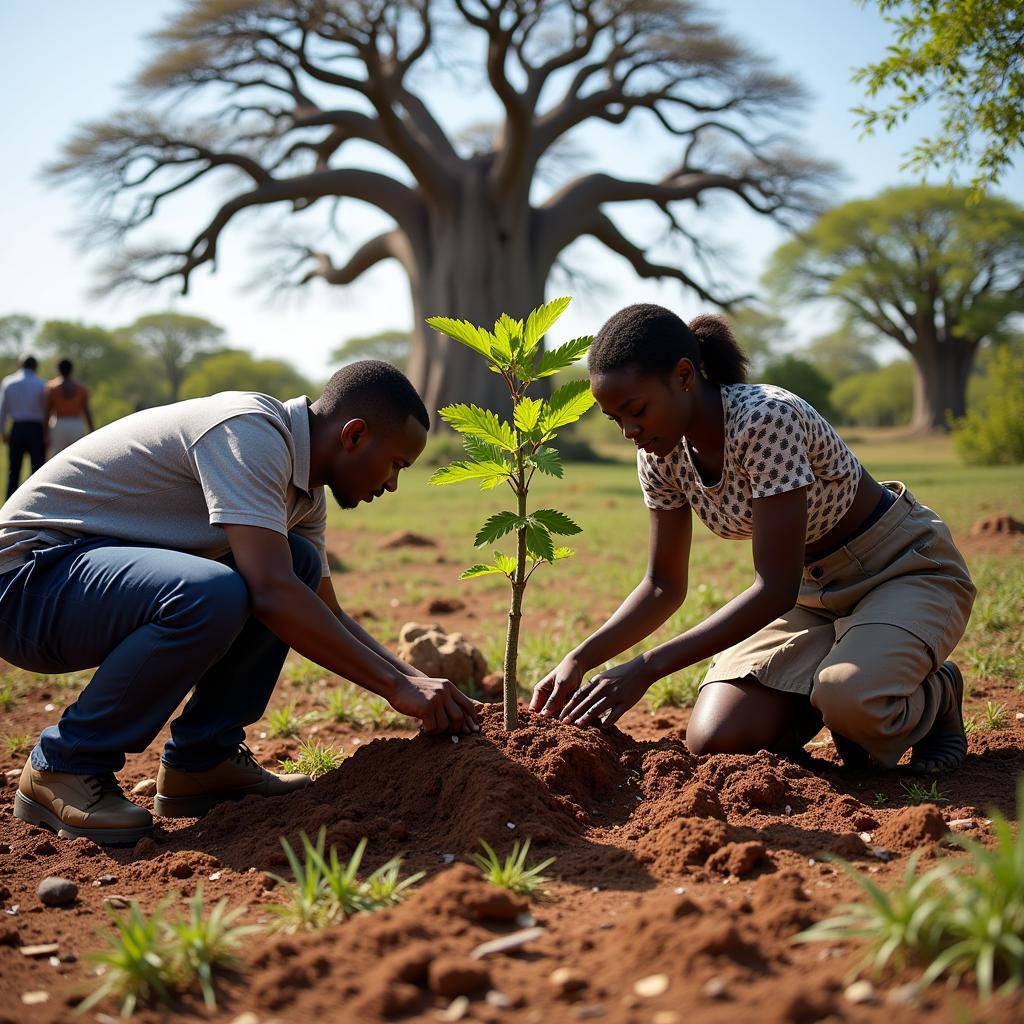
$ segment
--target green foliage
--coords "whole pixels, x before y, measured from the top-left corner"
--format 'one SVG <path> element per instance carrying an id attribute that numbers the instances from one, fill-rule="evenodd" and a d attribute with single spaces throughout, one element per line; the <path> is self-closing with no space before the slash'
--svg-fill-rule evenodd
<path id="1" fill-rule="evenodd" d="M 693 672 L 683 672 L 659 679 L 648 688 L 645 698 L 652 712 L 664 707 L 691 707 L 695 704 L 699 688 L 700 674 Z"/>
<path id="2" fill-rule="evenodd" d="M 34 739 L 33 735 L 29 734 L 7 734 L 3 736 L 3 743 L 6 751 L 9 756 L 13 756 L 30 751 L 33 745 Z"/>
<path id="3" fill-rule="evenodd" d="M 921 370 L 923 407 L 914 412 L 943 427 L 948 409 L 941 406 L 944 394 L 963 393 L 976 345 L 987 339 L 996 340 L 1006 335 L 1015 314 L 1024 311 L 1024 293 L 1018 285 L 1024 268 L 1024 209 L 1004 198 L 990 196 L 969 207 L 966 191 L 942 187 L 918 186 L 887 189 L 875 197 L 847 202 L 826 212 L 808 229 L 776 251 L 764 279 L 778 295 L 802 301 L 825 300 L 840 304 L 853 324 L 901 344 Z M 969 346 L 957 360 L 944 354 L 960 343 Z"/>
<path id="4" fill-rule="evenodd" d="M 938 135 L 923 138 L 910 152 L 903 167 L 924 173 L 931 168 L 977 162 L 972 186 L 978 196 L 986 185 L 996 184 L 1014 162 L 1014 153 L 1024 145 L 1024 56 L 1020 43 L 1024 32 L 1024 10 L 1018 2 L 966 2 L 958 0 L 874 0 L 896 34 L 884 58 L 855 71 L 854 80 L 865 84 L 869 99 L 894 92 L 894 98 L 880 108 L 859 107 L 855 111 L 868 134 L 880 126 L 888 131 L 905 122 L 913 111 L 936 102 L 943 113 Z"/>
<path id="5" fill-rule="evenodd" d="M 168 311 L 141 317 L 120 332 L 121 336 L 135 343 L 150 353 L 161 367 L 167 386 L 167 398 L 173 402 L 181 398 L 181 387 L 187 373 L 199 353 L 210 348 L 220 340 L 224 333 L 222 328 L 201 317 Z M 237 386 L 238 390 L 258 390 Z"/>
<path id="6" fill-rule="evenodd" d="M 7 712 L 11 711 L 16 705 L 20 698 L 17 687 L 10 683 L 5 683 L 0 689 L 0 711 Z"/>
<path id="7" fill-rule="evenodd" d="M 761 375 L 762 382 L 784 388 L 801 397 L 829 420 L 833 420 L 835 416 L 830 400 L 831 385 L 828 379 L 808 361 L 795 355 L 790 354 L 768 364 Z"/>
<path id="8" fill-rule="evenodd" d="M 901 887 L 885 894 L 870 877 L 839 861 L 868 896 L 868 903 L 842 904 L 834 916 L 819 922 L 796 937 L 798 942 L 858 940 L 867 943 L 868 952 L 857 968 L 878 972 L 913 961 L 923 966 L 922 983 L 926 985 L 946 975 L 955 982 L 971 971 L 982 998 L 989 999 L 1001 981 L 1000 994 L 1024 984 L 1024 832 L 1016 831 L 998 810 L 991 813 L 995 846 L 990 848 L 970 837 L 954 834 L 946 838 L 968 853 L 969 871 L 955 873 L 949 860 L 918 877 L 919 853 L 910 858 Z M 1024 776 L 1017 783 L 1018 821 L 1024 812 Z"/>
<path id="9" fill-rule="evenodd" d="M 346 722 L 353 723 L 359 723 L 360 694 L 351 684 L 334 688 L 327 696 L 326 707 L 326 715 L 329 720 L 340 723 Z"/>
<path id="10" fill-rule="evenodd" d="M 937 781 L 932 781 L 930 786 L 926 789 L 920 782 L 903 780 L 900 783 L 901 787 L 907 795 L 907 804 L 916 805 L 924 803 L 930 803 L 938 805 L 950 802 L 948 798 L 939 788 Z"/>
<path id="11" fill-rule="evenodd" d="M 401 858 L 393 858 L 362 880 L 357 876 L 368 841 L 364 836 L 347 862 L 342 862 L 334 845 L 325 853 L 326 829 L 321 828 L 314 844 L 305 833 L 299 833 L 304 856 L 301 860 L 285 839 L 281 840 L 293 877 L 293 883 L 274 875 L 285 891 L 288 902 L 268 906 L 269 910 L 277 916 L 280 929 L 290 932 L 319 929 L 357 914 L 369 912 L 401 902 L 424 874 L 418 873 L 404 879 L 400 877 Z"/>
<path id="12" fill-rule="evenodd" d="M 193 982 L 198 983 L 208 1008 L 216 1007 L 214 979 L 216 973 L 235 968 L 239 962 L 235 953 L 244 936 L 260 930 L 257 926 L 234 924 L 247 908 L 239 907 L 229 910 L 227 897 L 222 898 L 204 918 L 203 891 L 200 883 L 189 903 L 188 917 L 167 917 L 167 909 L 172 897 L 168 895 L 147 917 L 133 899 L 125 916 L 106 906 L 114 924 L 114 933 L 100 933 L 109 948 L 87 956 L 104 970 L 100 984 L 75 1010 L 79 1014 L 86 1012 L 106 997 L 120 999 L 122 1017 L 131 1016 L 137 1007 L 144 1004 L 166 1003 L 173 992 L 186 990 Z"/>
<path id="13" fill-rule="evenodd" d="M 1009 716 L 1007 708 L 1005 704 L 997 704 L 989 699 L 985 705 L 984 711 L 987 728 L 1004 728 L 1008 723 Z"/>
<path id="14" fill-rule="evenodd" d="M 526 863 L 531 842 L 527 838 L 523 843 L 515 842 L 510 853 L 502 860 L 491 846 L 482 837 L 479 841 L 484 850 L 484 854 L 473 854 L 473 859 L 489 882 L 518 894 L 534 899 L 542 897 L 549 879 L 541 873 L 554 862 L 555 858 L 549 858 L 528 868 Z"/>
<path id="15" fill-rule="evenodd" d="M 572 367 L 588 350 L 592 338 L 576 338 L 556 348 L 540 351 L 540 341 L 569 304 L 569 297 L 554 300 L 531 312 L 524 323 L 502 313 L 492 331 L 451 317 L 430 317 L 427 324 L 480 354 L 507 385 L 514 405 L 511 423 L 476 405 L 456 404 L 440 409 L 440 416 L 462 436 L 466 456 L 436 471 L 429 481 L 437 486 L 476 480 L 485 491 L 507 484 L 516 500 L 516 510 L 502 510 L 488 517 L 476 533 L 475 546 L 485 547 L 515 533 L 516 557 L 494 551 L 494 561 L 475 563 L 462 573 L 463 580 L 499 574 L 510 579 L 512 598 L 504 662 L 506 727 L 513 728 L 516 721 L 516 688 L 519 626 L 523 593 L 532 574 L 540 565 L 571 556 L 572 549 L 554 544 L 553 537 L 578 534 L 581 528 L 569 517 L 552 507 L 527 512 L 529 489 L 536 472 L 560 479 L 563 471 L 558 451 L 550 446 L 559 430 L 578 421 L 594 402 L 587 378 L 571 380 L 556 388 L 547 400 L 525 394 L 531 383 Z"/>
<path id="16" fill-rule="evenodd" d="M 303 722 L 303 716 L 297 715 L 294 703 L 290 701 L 277 709 L 267 712 L 266 718 L 268 725 L 268 736 L 275 738 L 286 738 L 298 735 Z"/>
<path id="17" fill-rule="evenodd" d="M 340 766 L 346 756 L 343 752 L 332 746 L 309 740 L 300 743 L 297 759 L 285 759 L 280 761 L 280 767 L 284 772 L 305 774 L 315 779 Z"/>
<path id="18" fill-rule="evenodd" d="M 830 397 L 838 423 L 862 426 L 882 427 L 901 426 L 909 423 L 913 410 L 913 366 L 908 360 L 896 360 L 882 367 L 845 377 L 834 384 Z"/>
<path id="19" fill-rule="evenodd" d="M 872 351 L 872 347 L 877 340 L 877 333 L 872 336 L 855 324 L 846 324 L 837 330 L 812 339 L 800 354 L 834 385 L 854 375 L 870 373 L 880 367 Z"/>
<path id="20" fill-rule="evenodd" d="M 988 394 L 983 407 L 969 409 L 966 416 L 953 422 L 954 442 L 958 453 L 967 463 L 984 465 L 1017 464 L 1024 462 L 1024 353 L 1017 352 L 1008 346 L 992 354 L 987 375 L 989 381 Z"/>
<path id="21" fill-rule="evenodd" d="M 340 366 L 359 360 L 375 359 L 387 362 L 404 372 L 408 361 L 410 345 L 410 332 L 396 329 L 390 329 L 372 335 L 349 338 L 332 351 L 330 359 Z"/>
<path id="22" fill-rule="evenodd" d="M 314 395 L 316 390 L 312 383 L 287 363 L 278 359 L 256 359 L 247 352 L 232 350 L 223 350 L 197 360 L 181 384 L 181 398 L 194 398 L 217 393 L 227 390 L 240 390 L 261 392 L 283 400 L 303 394 Z"/>

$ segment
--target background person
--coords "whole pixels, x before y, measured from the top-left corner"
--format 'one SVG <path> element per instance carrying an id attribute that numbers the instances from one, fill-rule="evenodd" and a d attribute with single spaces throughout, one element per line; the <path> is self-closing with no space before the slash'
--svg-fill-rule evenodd
<path id="1" fill-rule="evenodd" d="M 58 376 L 47 382 L 45 397 L 45 415 L 48 426 L 48 457 L 55 455 L 85 435 L 95 429 L 88 400 L 88 389 L 78 381 L 72 378 L 73 363 L 65 358 L 58 362 Z"/>
<path id="2" fill-rule="evenodd" d="M 635 305 L 618 312 L 603 326 L 588 354 L 591 387 L 600 406 L 637 448 L 638 471 L 649 518 L 649 564 L 645 578 L 614 614 L 537 685 L 530 707 L 577 723 L 614 722 L 640 699 L 654 681 L 714 655 L 689 721 L 686 743 L 694 753 L 753 753 L 761 748 L 792 755 L 825 723 L 847 763 L 870 757 L 890 768 L 913 746 L 913 771 L 951 770 L 963 762 L 967 749 L 962 717 L 963 681 L 957 665 L 945 660 L 963 635 L 976 591 L 946 525 L 898 482 L 878 484 L 822 416 L 800 398 L 778 387 L 745 383 L 745 358 L 723 317 L 701 316 L 689 325 L 659 305 Z M 584 674 L 649 636 L 681 605 L 686 595 L 693 510 L 712 532 L 723 538 L 752 538 L 754 578 L 749 588 L 693 628 L 623 664 L 600 672 L 584 684 Z"/>
<path id="3" fill-rule="evenodd" d="M 388 700 L 397 712 L 420 719 L 425 731 L 478 731 L 474 703 L 446 679 L 428 678 L 393 655 L 340 609 L 331 582 L 325 548 L 326 488 L 345 510 L 397 489 L 400 472 L 420 457 L 430 422 L 419 396 L 402 373 L 382 361 L 362 361 L 337 371 L 314 404 L 303 397 L 284 402 L 253 392 L 229 392 L 135 413 L 95 431 L 50 461 L 0 509 L 0 658 L 32 671 L 58 673 L 99 666 L 89 683 L 56 723 L 44 729 L 22 772 L 15 800 L 15 816 L 67 836 L 85 836 L 97 842 L 132 843 L 151 828 L 150 812 L 126 799 L 115 778 L 129 752 L 144 751 L 191 690 L 181 714 L 172 721 L 157 777 L 156 813 L 169 817 L 198 816 L 220 801 L 252 794 L 279 795 L 309 784 L 306 775 L 275 775 L 258 765 L 244 744 L 245 728 L 263 716 L 289 648 Z"/>
<path id="4" fill-rule="evenodd" d="M 38 363 L 34 356 L 28 355 L 23 359 L 19 370 L 3 379 L 0 396 L 0 435 L 8 448 L 8 473 L 7 498 L 11 497 L 19 485 L 22 464 L 26 453 L 30 459 L 31 472 L 35 472 L 44 464 L 47 439 L 45 405 L 46 386 L 36 373 Z M 7 429 L 7 419 L 12 420 L 11 429 Z"/>

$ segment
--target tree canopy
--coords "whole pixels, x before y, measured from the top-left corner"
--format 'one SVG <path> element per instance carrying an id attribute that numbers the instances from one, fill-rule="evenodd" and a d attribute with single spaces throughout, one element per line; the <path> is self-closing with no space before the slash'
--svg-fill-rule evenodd
<path id="1" fill-rule="evenodd" d="M 886 190 L 875 198 L 850 201 L 827 212 L 808 230 L 776 251 L 765 280 L 784 296 L 806 300 L 835 300 L 851 320 L 894 340 L 909 353 L 915 365 L 914 429 L 947 429 L 949 417 L 964 416 L 966 383 L 978 346 L 985 340 L 999 341 L 1011 326 L 1013 314 L 1024 311 L 1024 209 L 1005 199 L 991 195 L 968 207 L 968 191 L 944 187 L 908 187 Z"/>
<path id="2" fill-rule="evenodd" d="M 1024 4 L 1019 0 L 872 0 L 895 30 L 895 38 L 885 57 L 858 70 L 854 79 L 865 83 L 869 99 L 894 89 L 896 98 L 881 107 L 857 107 L 861 122 L 869 132 L 879 125 L 889 130 L 931 101 L 942 107 L 941 131 L 935 137 L 925 137 L 909 152 L 906 166 L 921 171 L 946 165 L 977 164 L 972 184 L 976 197 L 984 186 L 998 182 L 1024 144 Z"/>
<path id="3" fill-rule="evenodd" d="M 124 335 L 150 352 L 155 358 L 165 374 L 170 402 L 177 401 L 181 395 L 181 387 L 190 366 L 198 353 L 207 350 L 219 341 L 223 334 L 222 328 L 201 317 L 173 312 L 165 312 L 141 317 L 122 331 Z"/>
<path id="4" fill-rule="evenodd" d="M 756 212 L 790 221 L 816 208 L 829 167 L 799 151 L 785 130 L 804 96 L 797 84 L 721 32 L 692 0 L 188 0 L 155 38 L 155 54 L 136 77 L 131 107 L 79 128 L 49 172 L 56 181 L 82 184 L 98 201 L 82 230 L 90 245 L 115 245 L 107 280 L 112 286 L 177 281 L 185 291 L 198 268 L 215 266 L 224 233 L 245 212 L 277 207 L 289 211 L 279 265 L 264 277 L 301 286 L 317 280 L 344 287 L 384 260 L 398 260 L 409 277 L 415 324 L 408 373 L 431 409 L 472 392 L 482 403 L 501 401 L 500 382 L 444 337 L 423 327 L 425 318 L 443 309 L 480 323 L 504 311 L 519 315 L 543 302 L 546 279 L 575 239 L 589 235 L 626 261 L 642 277 L 674 279 L 712 303 L 736 298 L 706 270 L 703 245 L 685 211 L 711 193 L 730 195 Z M 615 175 L 608 151 L 580 156 L 576 131 L 587 124 L 613 126 L 644 117 L 675 149 L 672 161 L 649 160 L 647 176 Z M 461 96 L 484 96 L 498 110 L 498 122 L 472 134 L 440 115 L 435 86 L 453 79 Z M 205 222 L 186 230 L 170 213 L 177 196 L 212 180 L 228 191 Z M 376 208 L 389 222 L 381 234 L 346 245 L 344 231 L 350 200 Z M 664 230 L 632 239 L 612 211 L 640 201 L 664 219 Z M 307 211 L 330 205 L 334 232 Z M 178 237 L 157 242 L 158 224 Z"/>

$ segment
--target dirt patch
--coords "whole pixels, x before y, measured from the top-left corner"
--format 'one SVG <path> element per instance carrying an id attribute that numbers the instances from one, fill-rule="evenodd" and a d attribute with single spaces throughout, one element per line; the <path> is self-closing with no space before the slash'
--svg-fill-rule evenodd
<path id="1" fill-rule="evenodd" d="M 1024 534 L 1024 524 L 1008 514 L 1000 514 L 982 518 L 976 521 L 970 528 L 970 536 L 975 537 L 1002 536 L 1019 535 Z"/>
<path id="2" fill-rule="evenodd" d="M 391 550 L 408 547 L 427 548 L 434 548 L 438 546 L 436 541 L 424 535 L 409 531 L 398 531 L 384 537 L 379 541 L 378 546 L 381 550 Z"/>
<path id="3" fill-rule="evenodd" d="M 943 838 L 949 830 L 941 811 L 934 804 L 923 804 L 906 808 L 900 811 L 884 824 L 874 835 L 875 841 L 882 846 L 892 850 L 909 851 L 932 844 Z"/>

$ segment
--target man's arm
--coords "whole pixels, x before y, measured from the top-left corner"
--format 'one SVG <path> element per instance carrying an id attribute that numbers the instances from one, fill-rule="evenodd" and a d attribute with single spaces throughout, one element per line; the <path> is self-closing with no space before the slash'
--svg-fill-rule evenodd
<path id="1" fill-rule="evenodd" d="M 252 615 L 303 656 L 367 689 L 384 697 L 398 712 L 421 719 L 427 732 L 451 731 L 466 732 L 478 730 L 474 704 L 449 681 L 405 674 L 347 630 L 322 598 L 305 586 L 293 572 L 291 552 L 286 536 L 260 527 L 224 524 L 237 568 L 248 586 Z"/>
<path id="2" fill-rule="evenodd" d="M 358 640 L 398 669 L 404 675 L 424 676 L 424 673 L 400 659 L 384 645 L 383 645 L 340 607 L 330 576 L 323 576 L 318 591 L 320 597 L 345 628 Z"/>

